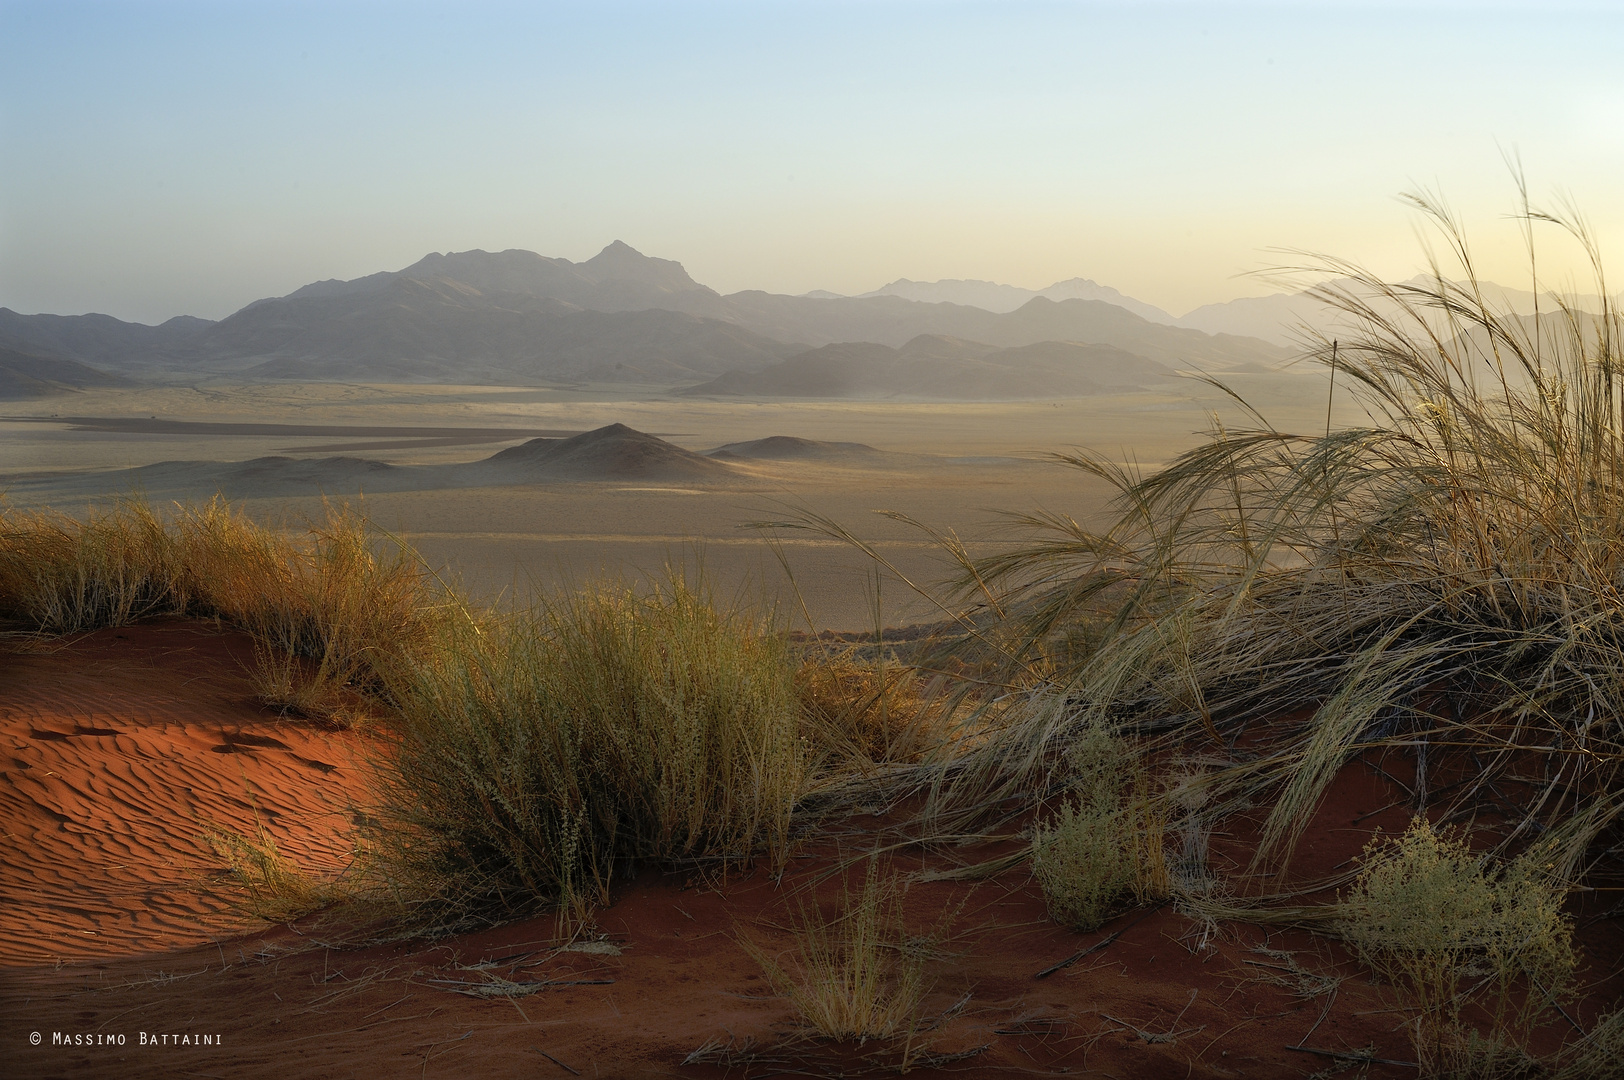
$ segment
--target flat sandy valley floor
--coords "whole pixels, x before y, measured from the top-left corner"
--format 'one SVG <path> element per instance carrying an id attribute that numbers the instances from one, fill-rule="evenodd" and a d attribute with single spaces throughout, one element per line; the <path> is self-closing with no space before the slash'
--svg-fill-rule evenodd
<path id="1" fill-rule="evenodd" d="M 598 575 L 659 573 L 667 561 L 701 559 L 717 592 L 777 604 L 803 623 L 802 600 L 817 628 L 871 629 L 876 619 L 873 562 L 844 543 L 803 531 L 776 534 L 796 579 L 792 591 L 765 537 L 747 524 L 810 512 L 833 520 L 867 540 L 917 583 L 941 580 L 948 570 L 928 537 L 875 511 L 896 511 L 958 536 L 976 553 L 1011 535 L 999 529 L 998 512 L 1046 510 L 1101 523 L 1110 492 L 1102 482 L 1046 458 L 1079 447 L 1151 467 L 1197 442 L 1222 396 L 1192 379 L 1188 393 L 1000 403 L 715 401 L 664 397 L 657 388 L 599 392 L 535 388 L 311 384 L 150 388 L 11 403 L 0 409 L 0 487 L 12 507 L 51 506 L 76 513 L 105 497 L 139 492 L 157 504 L 205 500 L 219 490 L 259 519 L 294 524 L 322 512 L 320 495 L 351 502 L 380 526 L 401 535 L 479 599 L 520 596 L 537 586 Z M 323 462 L 339 457 L 444 471 L 542 435 L 568 435 L 619 422 L 694 452 L 776 436 L 873 447 L 880 454 L 827 458 L 800 456 L 734 462 L 737 475 L 725 481 L 627 478 L 526 482 L 380 480 Z M 1234 386 L 1283 429 L 1324 427 L 1325 383 L 1322 374 L 1233 375 Z M 887 574 L 879 585 L 880 617 L 889 625 L 940 618 L 939 611 Z M 148 467 L 166 463 L 239 463 L 266 456 L 285 457 L 279 467 L 229 477 L 206 465 Z M 295 478 L 283 474 L 297 461 L 309 467 Z M 1226 423 L 1245 422 L 1229 408 Z"/>
<path id="2" fill-rule="evenodd" d="M 1347 1072 L 1380 1080 L 1415 1076 L 1404 1015 L 1343 947 L 1301 928 L 1197 922 L 1169 903 L 1130 912 L 1085 935 L 1051 921 L 1011 821 L 975 844 L 915 844 L 905 828 L 908 807 L 866 806 L 801 836 L 780 876 L 761 864 L 720 875 L 701 863 L 643 868 L 582 926 L 541 916 L 434 939 L 379 940 L 322 914 L 273 926 L 242 912 L 209 830 L 275 839 L 282 856 L 323 881 L 341 877 L 373 817 L 388 740 L 280 715 L 263 705 L 253 678 L 258 645 L 247 633 L 207 621 L 165 618 L 47 641 L 8 637 L 0 660 L 0 1018 L 12 1075 L 118 1077 L 676 1077 L 1091 1076 L 1133 1080 L 1270 1080 Z M 657 574 L 666 560 L 702 557 L 717 591 L 778 602 L 792 626 L 800 607 L 754 521 L 818 514 L 867 538 L 906 575 L 928 583 L 947 574 L 929 539 L 873 510 L 901 511 L 984 552 L 1003 542 L 994 512 L 1048 510 L 1098 524 L 1108 515 L 1108 487 L 1042 456 L 1081 446 L 1151 468 L 1198 442 L 1222 396 L 1193 382 L 1189 394 L 1000 404 L 720 402 L 526 388 L 310 385 L 145 389 L 8 405 L 0 422 L 0 483 L 11 507 L 77 511 L 121 493 L 194 503 L 221 491 L 256 517 L 290 523 L 321 513 L 321 493 L 351 502 L 487 601 L 596 574 Z M 846 903 L 843 870 L 880 851 L 884 872 L 904 880 L 902 919 L 921 938 L 925 993 L 907 1039 L 835 1044 L 811 1037 L 743 943 L 788 957 L 799 905 Z M 1320 904 L 1375 831 L 1402 832 L 1422 781 L 1406 755 L 1351 760 L 1307 823 L 1290 870 L 1266 885 Z M 941 618 L 896 580 L 882 581 L 876 614 L 871 560 L 841 541 L 792 531 L 782 549 L 817 628 L 861 629 Z M 1623 985 L 1624 929 L 1610 893 L 1575 900 L 1580 988 L 1563 1021 L 1589 1031 Z M 1316 374 L 1235 377 L 1236 386 L 1283 430 L 1324 430 L 1326 382 Z M 1268 806 L 1258 805 L 1212 832 L 1208 863 L 1220 879 L 1246 881 Z M 1567 1031 L 1542 1028 L 1535 1049 L 1550 1052 Z"/>

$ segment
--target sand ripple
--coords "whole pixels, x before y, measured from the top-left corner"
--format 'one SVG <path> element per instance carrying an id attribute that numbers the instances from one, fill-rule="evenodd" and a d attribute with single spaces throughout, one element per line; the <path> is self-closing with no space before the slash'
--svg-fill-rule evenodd
<path id="1" fill-rule="evenodd" d="M 190 621 L 105 630 L 44 651 L 0 653 L 0 746 L 6 782 L 0 786 L 0 965 L 11 966 L 93 956 L 106 957 L 196 944 L 243 922 L 206 882 L 220 867 L 200 835 L 211 824 L 253 833 L 257 819 L 287 854 L 306 867 L 334 869 L 345 862 L 353 802 L 362 796 L 364 771 L 357 738 L 277 718 L 253 702 L 248 676 L 253 652 L 247 637 Z"/>

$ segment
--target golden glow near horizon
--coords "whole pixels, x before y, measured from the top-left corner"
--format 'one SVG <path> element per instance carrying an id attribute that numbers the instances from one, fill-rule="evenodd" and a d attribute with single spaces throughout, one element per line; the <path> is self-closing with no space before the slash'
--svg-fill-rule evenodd
<path id="1" fill-rule="evenodd" d="M 651 255 L 680 260 L 696 279 L 717 289 L 859 293 L 898 279 L 980 278 L 1036 288 L 1081 275 L 1179 315 L 1198 305 L 1276 290 L 1247 274 L 1280 259 L 1269 248 L 1306 248 L 1364 261 L 1386 276 L 1407 277 L 1422 264 L 1410 214 L 1393 197 L 1415 183 L 1440 188 L 1473 231 L 1485 277 L 1526 287 L 1504 152 L 1521 154 L 1536 198 L 1571 192 L 1609 250 L 1624 242 L 1622 14 L 1611 6 L 1305 4 L 892 4 L 382 5 L 5 4 L 0 23 L 15 59 L 0 75 L 0 305 L 26 312 L 101 312 L 152 322 L 181 312 L 219 318 L 247 302 L 319 279 L 401 268 L 430 251 L 520 247 L 580 261 L 618 238 Z M 1591 285 L 1554 232 L 1545 253 L 1549 283 Z"/>

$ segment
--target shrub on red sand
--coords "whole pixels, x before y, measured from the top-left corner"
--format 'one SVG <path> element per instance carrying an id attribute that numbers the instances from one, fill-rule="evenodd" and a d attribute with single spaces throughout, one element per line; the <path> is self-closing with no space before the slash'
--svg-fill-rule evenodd
<path id="1" fill-rule="evenodd" d="M 557 596 L 505 622 L 452 626 L 431 661 L 402 671 L 392 688 L 403 716 L 384 774 L 387 822 L 385 858 L 428 900 L 436 918 L 501 918 L 554 906 L 589 906 L 603 902 L 609 882 L 642 860 L 705 859 L 720 866 L 762 853 L 775 866 L 786 857 L 791 813 L 803 789 L 805 755 L 792 670 L 782 642 L 743 615 L 718 611 L 702 591 L 677 576 L 645 593 L 607 584 Z"/>

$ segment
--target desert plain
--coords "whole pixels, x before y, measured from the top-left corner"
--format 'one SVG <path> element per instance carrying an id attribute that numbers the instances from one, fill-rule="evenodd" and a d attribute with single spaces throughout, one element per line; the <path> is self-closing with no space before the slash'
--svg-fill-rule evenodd
<path id="1" fill-rule="evenodd" d="M 1001 515 L 1046 510 L 1101 524 L 1111 493 L 1106 484 L 1052 459 L 1082 448 L 1150 470 L 1200 441 L 1215 416 L 1247 421 L 1222 394 L 1192 378 L 1171 389 L 1068 399 L 995 402 L 683 399 L 649 386 L 584 388 L 271 383 L 85 391 L 70 399 L 7 403 L 0 418 L 0 483 L 11 506 L 75 509 L 135 494 L 161 505 L 225 496 L 262 520 L 295 523 L 320 513 L 323 499 L 352 503 L 379 526 L 400 535 L 475 596 L 496 602 L 560 580 L 659 572 L 669 560 L 702 559 L 720 592 L 780 608 L 801 629 L 865 630 L 874 628 L 873 561 L 841 541 L 808 532 L 761 532 L 748 526 L 810 512 L 838 523 L 880 550 L 917 585 L 932 586 L 949 571 L 929 536 L 880 512 L 897 512 L 977 546 L 1011 540 Z M 483 475 L 393 479 L 356 467 L 359 461 L 442 468 L 481 461 L 532 436 L 577 434 L 618 423 L 700 454 L 728 445 L 778 437 L 859 445 L 873 453 L 821 455 L 811 448 L 733 462 L 734 475 L 692 476 L 677 470 L 514 483 Z M 1306 370 L 1262 375 L 1226 373 L 1225 379 L 1283 429 L 1313 430 L 1326 424 L 1324 374 Z M 880 597 L 884 625 L 941 618 L 940 610 L 893 577 L 882 575 Z M 249 476 L 228 475 L 226 464 L 280 457 Z M 770 549 L 769 535 L 788 554 L 793 584 Z"/>
<path id="2" fill-rule="evenodd" d="M 386 741 L 279 714 L 255 698 L 255 641 L 215 622 L 169 619 L 50 640 L 8 642 L 0 679 L 6 782 L 1 790 L 0 1005 L 9 1028 L 40 1032 L 40 1043 L 11 1051 L 17 1075 L 262 1077 L 1075 1075 L 1125 1077 L 1413 1076 L 1403 1015 L 1346 950 L 1300 926 L 1200 925 L 1165 904 L 1135 910 L 1086 935 L 1058 926 L 1020 859 L 993 873 L 954 874 L 1015 850 L 1016 829 L 970 848 L 911 846 L 897 828 L 907 807 L 885 803 L 800 838 L 781 875 L 750 867 L 647 866 L 582 923 L 547 914 L 448 936 L 360 938 L 319 914 L 272 925 L 236 906 L 208 829 L 266 833 L 307 874 L 335 876 L 351 861 Z M 597 579 L 656 579 L 670 564 L 702 569 L 718 597 L 767 613 L 785 630 L 861 633 L 940 621 L 953 603 L 940 586 L 952 569 L 928 534 L 881 512 L 898 512 L 982 555 L 1019 539 L 999 512 L 1055 511 L 1092 526 L 1108 520 L 1110 488 L 1051 456 L 1084 447 L 1150 471 L 1199 442 L 1214 422 L 1246 423 L 1221 393 L 1193 378 L 1176 388 L 1063 400 L 990 403 L 691 400 L 651 390 L 398 384 L 214 384 L 109 390 L 7 405 L 0 432 L 8 506 L 79 511 L 134 495 L 160 508 L 223 496 L 258 520 L 296 528 L 341 502 L 416 549 L 436 573 L 493 609 Z M 810 1036 L 742 942 L 784 953 L 807 896 L 837 901 L 864 855 L 882 848 L 896 871 L 913 876 L 902 918 L 932 932 L 922 1016 L 906 1040 L 833 1043 Z M 1313 816 L 1282 889 L 1346 872 L 1374 830 L 1404 831 L 1417 778 L 1398 761 L 1350 763 Z M 527 479 L 481 464 L 541 437 L 562 441 L 614 425 L 690 456 L 585 457 L 574 472 Z M 1579 905 L 1584 989 L 1570 1022 L 1588 1027 L 1623 983 L 1624 923 L 1596 897 Z M 1323 373 L 1293 370 L 1228 376 L 1273 423 L 1312 432 L 1356 417 L 1327 413 Z M 1214 869 L 1242 871 L 1266 807 L 1233 820 L 1210 841 Z M 753 528 L 751 523 L 819 519 L 846 528 L 889 566 L 824 530 Z"/>

